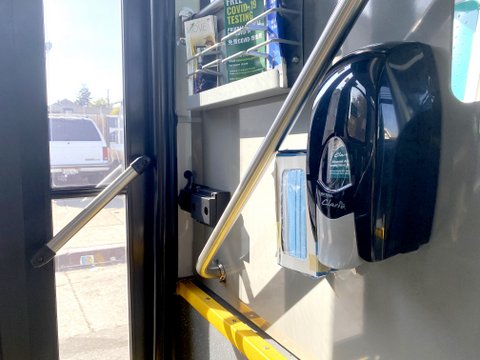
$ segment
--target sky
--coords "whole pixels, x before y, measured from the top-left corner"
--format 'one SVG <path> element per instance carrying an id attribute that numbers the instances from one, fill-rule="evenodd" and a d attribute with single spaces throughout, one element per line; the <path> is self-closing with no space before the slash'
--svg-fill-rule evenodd
<path id="1" fill-rule="evenodd" d="M 122 62 L 121 39 L 121 0 L 44 0 L 45 34 L 45 41 L 52 46 L 46 53 L 48 103 L 51 104 L 59 100 L 66 99 L 75 101 L 81 88 L 84 84 L 91 92 L 92 100 L 109 97 L 111 103 L 122 100 Z"/>

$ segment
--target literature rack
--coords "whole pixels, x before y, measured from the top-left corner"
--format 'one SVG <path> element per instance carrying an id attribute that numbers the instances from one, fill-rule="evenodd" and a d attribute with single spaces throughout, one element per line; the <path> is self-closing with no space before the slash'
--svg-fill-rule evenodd
<path id="1" fill-rule="evenodd" d="M 202 73 L 216 77 L 218 86 L 189 96 L 187 100 L 187 108 L 191 110 L 214 108 L 287 93 L 289 84 L 293 82 L 303 66 L 303 60 L 302 41 L 303 37 L 302 14 L 302 7 L 303 1 L 295 0 L 282 0 L 282 7 L 272 7 L 265 10 L 234 31 L 221 37 L 217 42 L 186 59 L 187 64 L 207 56 L 215 59 L 204 64 L 199 64 L 195 70 L 187 74 L 187 79 Z M 249 55 L 265 59 L 266 63 L 270 61 L 272 56 L 266 49 L 273 44 L 279 44 L 282 49 L 282 64 L 273 68 L 267 68 L 262 72 L 231 82 L 226 82 L 226 66 L 229 61 Z M 237 51 L 230 55 L 226 56 L 226 43 L 237 36 L 249 32 L 263 32 L 264 40 L 244 50 Z M 281 33 L 282 37 L 272 35 L 268 28 L 268 17 L 272 14 L 278 14 L 282 16 L 282 27 L 276 35 Z M 219 33 L 225 33 L 223 21 L 223 0 L 217 0 L 211 6 L 219 15 Z M 201 10 L 198 16 L 212 15 L 205 10 Z"/>

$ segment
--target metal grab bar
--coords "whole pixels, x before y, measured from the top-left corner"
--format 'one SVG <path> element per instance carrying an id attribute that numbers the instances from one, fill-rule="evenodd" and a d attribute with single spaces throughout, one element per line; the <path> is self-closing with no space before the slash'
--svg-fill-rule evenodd
<path id="1" fill-rule="evenodd" d="M 141 156 L 132 162 L 130 166 L 124 171 L 88 204 L 86 208 L 84 209 L 60 231 L 31 258 L 31 263 L 34 267 L 38 268 L 46 264 L 53 259 L 57 252 L 82 228 L 101 210 L 127 185 L 135 178 L 139 175 L 143 173 L 150 163 L 150 159 L 145 156 Z"/>
<path id="2" fill-rule="evenodd" d="M 225 271 L 222 264 L 218 264 L 210 269 L 209 266 L 218 250 L 233 226 L 245 204 L 283 140 L 297 119 L 306 102 L 316 85 L 320 82 L 349 32 L 369 0 L 344 0 L 337 5 L 316 45 L 283 104 L 277 116 L 250 165 L 245 175 L 238 186 L 219 221 L 215 227 L 199 257 L 196 266 L 197 273 L 204 278 L 225 278 Z"/>

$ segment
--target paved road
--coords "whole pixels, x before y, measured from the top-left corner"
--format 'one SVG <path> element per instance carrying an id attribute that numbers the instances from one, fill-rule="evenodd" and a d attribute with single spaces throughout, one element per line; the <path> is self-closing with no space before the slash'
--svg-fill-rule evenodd
<path id="1" fill-rule="evenodd" d="M 88 267 L 79 269 L 60 271 L 56 272 L 57 298 L 57 307 L 59 334 L 60 360 L 123 360 L 129 358 L 128 339 L 127 269 L 125 263 L 118 263 L 113 265 Z M 115 199 L 108 207 L 101 212 L 59 252 L 60 256 L 68 257 L 80 249 L 103 248 L 125 246 L 126 237 L 125 224 L 125 210 L 122 199 Z M 74 199 L 68 200 L 53 200 L 52 209 L 54 220 L 54 232 L 58 231 L 88 203 L 88 199 L 84 200 Z"/>
<path id="2" fill-rule="evenodd" d="M 56 272 L 57 292 L 57 306 L 59 333 L 60 359 L 65 360 L 97 359 L 114 360 L 128 359 L 128 314 L 126 278 L 126 263 L 108 266 L 77 270 Z"/>

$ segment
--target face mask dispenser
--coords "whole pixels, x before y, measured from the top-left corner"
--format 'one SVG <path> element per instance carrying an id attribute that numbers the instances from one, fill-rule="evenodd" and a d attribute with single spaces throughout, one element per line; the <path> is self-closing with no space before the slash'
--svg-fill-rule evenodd
<path id="1" fill-rule="evenodd" d="M 317 245 L 317 255 L 320 262 L 329 267 L 338 269 L 353 268 L 363 261 L 379 261 L 400 253 L 413 251 L 429 241 L 435 205 L 439 166 L 441 122 L 441 107 L 435 63 L 431 48 L 421 43 L 389 43 L 370 47 L 347 56 L 334 65 L 320 86 L 314 105 L 308 143 L 307 160 L 307 188 L 309 213 Z"/>
<path id="2" fill-rule="evenodd" d="M 317 258 L 316 244 L 307 212 L 305 164 L 306 150 L 283 150 L 277 152 L 275 159 L 275 175 L 276 203 L 278 259 L 278 264 L 285 268 L 296 271 L 308 276 L 316 278 L 325 276 L 329 273 L 330 269 L 322 265 Z"/>

